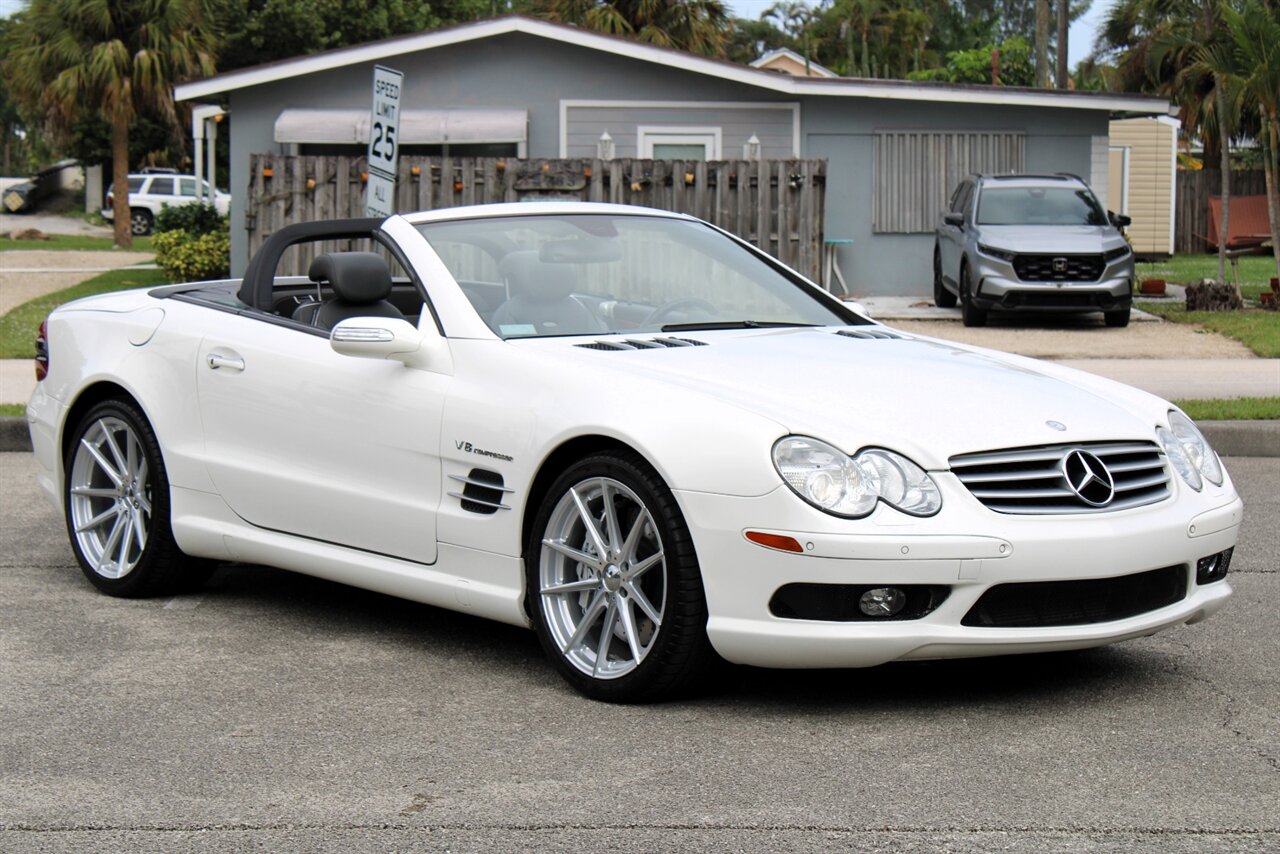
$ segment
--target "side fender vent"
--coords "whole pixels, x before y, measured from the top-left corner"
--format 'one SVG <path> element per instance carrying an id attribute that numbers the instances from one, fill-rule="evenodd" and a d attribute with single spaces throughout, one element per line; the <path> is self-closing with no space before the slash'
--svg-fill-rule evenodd
<path id="1" fill-rule="evenodd" d="M 499 510 L 510 510 L 509 506 L 503 503 L 504 494 L 514 492 L 504 486 L 503 478 L 499 473 L 478 468 L 471 470 L 467 476 L 452 474 L 448 477 L 464 485 L 461 492 L 451 491 L 448 495 L 459 499 L 463 510 L 479 514 L 490 515 L 494 514 Z"/>
<path id="2" fill-rule="evenodd" d="M 844 329 L 836 332 L 835 334 L 845 337 L 857 339 L 876 339 L 907 340 L 907 336 L 898 333 L 880 329 Z"/>

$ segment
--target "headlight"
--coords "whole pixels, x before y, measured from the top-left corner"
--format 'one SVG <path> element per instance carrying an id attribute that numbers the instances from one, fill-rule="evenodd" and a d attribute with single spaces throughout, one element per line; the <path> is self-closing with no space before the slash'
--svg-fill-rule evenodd
<path id="1" fill-rule="evenodd" d="M 1106 262 L 1109 262 L 1128 256 L 1131 251 L 1128 245 L 1109 250 L 1105 252 L 1103 257 Z"/>
<path id="2" fill-rule="evenodd" d="M 861 517 L 870 513 L 880 500 L 910 515 L 930 516 L 941 508 L 941 497 L 936 485 L 924 470 L 902 455 L 884 449 L 867 449 L 852 457 L 827 443 L 808 437 L 792 436 L 781 439 L 775 444 L 772 455 L 776 469 L 790 488 L 805 501 L 826 512 L 843 517 Z"/>
<path id="3" fill-rule="evenodd" d="M 1195 490 L 1200 490 L 1203 485 L 1202 478 L 1215 485 L 1222 485 L 1224 478 L 1224 471 L 1218 456 L 1192 421 L 1180 411 L 1170 410 L 1169 415 L 1169 428 L 1157 427 L 1157 436 L 1175 470 Z"/>
<path id="4" fill-rule="evenodd" d="M 979 244 L 977 248 L 982 253 L 986 255 L 1010 262 L 1016 257 L 1016 253 L 1009 251 L 999 249 L 983 244 Z"/>

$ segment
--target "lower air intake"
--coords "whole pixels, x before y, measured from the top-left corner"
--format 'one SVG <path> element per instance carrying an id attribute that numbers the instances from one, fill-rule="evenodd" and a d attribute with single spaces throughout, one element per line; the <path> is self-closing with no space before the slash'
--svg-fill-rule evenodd
<path id="1" fill-rule="evenodd" d="M 1110 622 L 1143 614 L 1181 601 L 1186 596 L 1188 570 L 1182 566 L 1172 566 L 1136 574 L 1109 578 L 1067 581 L 999 584 L 986 591 L 961 621 L 964 626 L 1004 628 L 1070 626 Z"/>

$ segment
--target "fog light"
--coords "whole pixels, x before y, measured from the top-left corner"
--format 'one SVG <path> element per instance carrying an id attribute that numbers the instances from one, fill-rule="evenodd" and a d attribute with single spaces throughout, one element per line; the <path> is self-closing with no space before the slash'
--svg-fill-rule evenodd
<path id="1" fill-rule="evenodd" d="M 1225 577 L 1228 571 L 1233 549 L 1200 558 L 1197 562 L 1196 575 L 1196 584 L 1205 584 L 1221 580 Z"/>
<path id="2" fill-rule="evenodd" d="M 899 613 L 905 605 L 906 601 L 905 593 L 901 589 L 890 587 L 883 587 L 870 589 L 863 593 L 859 600 L 859 608 L 863 614 L 873 617 L 891 617 Z"/>

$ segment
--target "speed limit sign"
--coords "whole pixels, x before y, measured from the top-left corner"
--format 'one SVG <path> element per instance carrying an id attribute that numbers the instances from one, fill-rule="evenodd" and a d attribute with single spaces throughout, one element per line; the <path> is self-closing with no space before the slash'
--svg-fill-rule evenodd
<path id="1" fill-rule="evenodd" d="M 397 136 L 403 80 L 402 72 L 381 66 L 374 66 L 369 144 L 367 153 L 368 173 L 366 215 L 373 217 L 385 217 L 394 213 L 394 192 L 398 150 Z"/>

